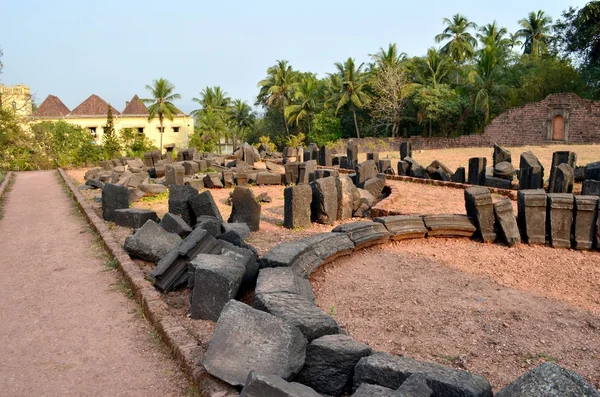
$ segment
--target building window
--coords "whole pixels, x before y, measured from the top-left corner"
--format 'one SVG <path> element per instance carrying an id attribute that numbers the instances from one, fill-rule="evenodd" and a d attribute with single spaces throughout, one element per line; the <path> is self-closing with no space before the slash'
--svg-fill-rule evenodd
<path id="1" fill-rule="evenodd" d="M 144 127 L 138 127 L 137 130 L 139 134 L 143 134 L 144 132 Z"/>
<path id="2" fill-rule="evenodd" d="M 97 127 L 90 127 L 88 128 L 91 135 L 95 138 L 97 137 L 97 130 L 96 132 Z"/>
<path id="3" fill-rule="evenodd" d="M 166 127 L 157 127 L 157 128 L 160 133 L 164 133 L 164 128 Z"/>
<path id="4" fill-rule="evenodd" d="M 175 133 L 179 133 L 179 131 L 180 127 L 178 126 L 174 126 L 173 128 L 173 132 Z"/>

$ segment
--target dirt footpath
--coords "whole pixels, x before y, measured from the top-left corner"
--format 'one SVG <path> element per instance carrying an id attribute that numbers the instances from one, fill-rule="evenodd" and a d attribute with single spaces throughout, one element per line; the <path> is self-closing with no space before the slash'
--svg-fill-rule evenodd
<path id="1" fill-rule="evenodd" d="M 55 171 L 18 173 L 13 187 L 4 200 L 3 210 L 4 216 L 0 223 L 0 389 L 3 396 L 184 396 L 190 392 L 188 382 L 142 316 L 137 304 L 126 297 L 126 288 L 116 271 L 106 266 L 107 259 L 83 217 L 78 214 L 59 182 Z"/>

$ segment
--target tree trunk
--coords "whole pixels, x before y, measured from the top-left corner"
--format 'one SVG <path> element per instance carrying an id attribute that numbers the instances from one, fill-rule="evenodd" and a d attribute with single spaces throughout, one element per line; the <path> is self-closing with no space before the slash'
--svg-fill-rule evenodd
<path id="1" fill-rule="evenodd" d="M 160 135 L 160 148 L 161 154 L 162 156 L 163 150 L 163 116 L 161 115 L 159 115 L 159 119 L 160 129 L 159 131 Z"/>
<path id="2" fill-rule="evenodd" d="M 459 82 L 459 65 L 457 61 L 456 66 L 456 83 L 458 86 Z"/>
<path id="3" fill-rule="evenodd" d="M 284 123 L 286 130 L 287 135 L 289 136 L 289 134 L 290 134 L 288 125 L 287 120 L 285 116 L 286 99 L 284 95 L 283 97 L 282 104 L 282 114 L 284 121 Z"/>
<path id="4" fill-rule="evenodd" d="M 357 121 L 356 113 L 354 109 L 352 111 L 353 113 L 354 121 L 357 134 L 357 138 L 360 139 L 360 133 Z"/>

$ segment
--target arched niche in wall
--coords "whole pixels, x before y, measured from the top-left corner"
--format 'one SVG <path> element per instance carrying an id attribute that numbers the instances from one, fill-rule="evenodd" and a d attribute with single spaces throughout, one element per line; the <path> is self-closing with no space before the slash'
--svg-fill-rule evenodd
<path id="1" fill-rule="evenodd" d="M 554 105 L 548 108 L 547 129 L 547 135 L 546 139 L 550 141 L 561 141 L 568 142 L 568 137 L 569 127 L 570 105 Z"/>

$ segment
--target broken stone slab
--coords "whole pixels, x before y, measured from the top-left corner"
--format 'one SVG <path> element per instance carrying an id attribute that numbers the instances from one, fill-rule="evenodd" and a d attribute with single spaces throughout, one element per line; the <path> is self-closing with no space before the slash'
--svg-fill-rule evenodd
<path id="1" fill-rule="evenodd" d="M 175 215 L 171 213 L 166 213 L 163 217 L 159 224 L 163 229 L 170 233 L 178 234 L 181 238 L 184 238 L 192 232 L 192 228 L 179 216 Z"/>
<path id="2" fill-rule="evenodd" d="M 139 184 L 139 189 L 148 197 L 154 196 L 167 192 L 167 187 L 161 184 Z"/>
<path id="3" fill-rule="evenodd" d="M 515 172 L 514 168 L 510 162 L 503 161 L 505 162 L 502 162 L 496 163 L 493 169 L 493 176 L 500 178 L 512 180 L 513 176 Z"/>
<path id="4" fill-rule="evenodd" d="M 332 232 L 346 233 L 353 242 L 357 250 L 374 245 L 388 242 L 391 234 L 386 228 L 383 223 L 368 221 L 358 221 L 344 224 L 338 226 L 333 229 Z"/>
<path id="5" fill-rule="evenodd" d="M 509 164 L 512 162 L 512 158 L 511 153 L 510 151 L 506 149 L 501 147 L 495 143 L 494 142 L 493 159 L 493 167 L 496 168 L 496 166 L 500 163 L 504 162 L 508 162 Z"/>
<path id="6" fill-rule="evenodd" d="M 393 389 L 397 389 L 411 376 L 416 373 L 420 373 L 426 378 L 427 384 L 435 395 L 446 396 L 482 397 L 492 397 L 492 387 L 486 379 L 478 375 L 433 363 L 419 361 L 406 357 L 400 357 L 378 352 L 360 359 L 356 366 L 353 380 L 355 390 L 362 383 L 375 384 Z"/>
<path id="7" fill-rule="evenodd" d="M 377 166 L 375 161 L 371 160 L 366 161 L 359 164 L 355 167 L 356 173 L 356 187 L 363 188 L 366 181 L 376 176 L 378 172 Z"/>
<path id="8" fill-rule="evenodd" d="M 407 157 L 412 157 L 412 143 L 408 142 L 401 142 L 400 145 L 400 159 L 402 160 Z"/>
<path id="9" fill-rule="evenodd" d="M 551 193 L 573 193 L 574 173 L 573 169 L 567 163 L 562 163 L 552 169 L 553 173 L 552 178 L 553 178 L 552 183 L 549 187 L 548 191 Z"/>
<path id="10" fill-rule="evenodd" d="M 222 223 L 222 234 L 231 233 L 235 233 L 243 240 L 249 237 L 251 233 L 251 231 L 247 224 L 243 223 Z"/>
<path id="11" fill-rule="evenodd" d="M 132 235 L 126 238 L 124 247 L 130 256 L 152 262 L 157 263 L 170 251 L 181 243 L 181 239 L 178 235 L 168 232 L 162 228 L 154 220 L 149 220 Z"/>
<path id="12" fill-rule="evenodd" d="M 521 154 L 520 161 L 519 188 L 520 190 L 531 189 L 539 189 L 544 187 L 544 168 L 535 155 L 531 152 L 525 152 Z"/>
<path id="13" fill-rule="evenodd" d="M 319 153 L 318 164 L 322 166 L 328 167 L 332 167 L 333 166 L 332 161 L 332 152 L 331 148 L 326 147 L 328 146 L 323 145 L 320 149 L 319 147 Z"/>
<path id="14" fill-rule="evenodd" d="M 566 164 L 572 172 L 576 165 L 576 153 L 568 151 L 557 151 L 553 153 L 551 166 L 549 183 L 548 192 L 553 193 L 569 193 L 573 191 L 564 191 L 556 186 L 557 181 L 556 179 L 558 175 L 557 172 L 557 168 L 562 164 Z"/>
<path id="15" fill-rule="evenodd" d="M 283 226 L 290 229 L 310 227 L 311 223 L 311 205 L 313 192 L 311 186 L 307 185 L 288 186 L 284 190 L 284 219 Z"/>
<path id="16" fill-rule="evenodd" d="M 337 220 L 338 203 L 336 179 L 335 177 L 329 177 L 316 180 L 309 185 L 312 189 L 311 212 L 311 220 L 317 222 L 324 224 L 330 224 Z"/>
<path id="17" fill-rule="evenodd" d="M 455 215 L 446 214 L 442 215 L 427 215 L 422 218 L 428 230 L 427 237 L 473 237 L 477 229 L 472 221 L 465 215 Z"/>
<path id="18" fill-rule="evenodd" d="M 237 262 L 244 266 L 245 270 L 242 280 L 242 285 L 254 287 L 259 269 L 258 260 L 258 254 L 254 251 L 248 248 L 237 246 L 225 240 L 219 239 L 219 242 L 221 246 L 221 255 Z"/>
<path id="19" fill-rule="evenodd" d="M 257 185 L 278 185 L 282 184 L 282 176 L 283 175 L 274 173 L 263 171 L 265 172 L 259 172 L 257 173 L 256 182 Z"/>
<path id="20" fill-rule="evenodd" d="M 378 167 L 379 171 L 385 173 L 385 171 L 389 168 L 391 168 L 391 159 L 380 159 L 378 163 Z"/>
<path id="21" fill-rule="evenodd" d="M 485 181 L 485 172 L 487 164 L 487 159 L 484 157 L 474 157 L 469 159 L 468 164 L 468 183 L 474 185 L 484 185 Z"/>
<path id="22" fill-rule="evenodd" d="M 232 201 L 232 210 L 228 222 L 231 223 L 243 223 L 247 224 L 251 231 L 258 231 L 260 226 L 261 205 L 257 202 L 254 194 L 250 188 L 246 187 L 241 187 L 237 186 L 234 190 L 231 197 Z"/>
<path id="23" fill-rule="evenodd" d="M 503 178 L 491 176 L 486 176 L 484 184 L 484 186 L 507 190 L 512 188 L 511 180 L 510 180 Z"/>
<path id="24" fill-rule="evenodd" d="M 392 389 L 377 385 L 370 384 L 366 383 L 362 383 L 356 390 L 352 395 L 352 397 L 400 397 L 396 391 Z M 413 397 L 411 396 L 405 396 L 408 397 Z"/>
<path id="25" fill-rule="evenodd" d="M 550 241 L 550 245 L 555 248 L 569 248 L 571 245 L 571 232 L 573 220 L 573 212 L 574 198 L 572 194 L 556 193 L 549 193 L 547 196 L 547 219 L 546 224 L 548 229 L 547 232 Z"/>
<path id="26" fill-rule="evenodd" d="M 334 319 L 325 313 L 313 303 L 299 295 L 281 292 L 279 293 L 274 293 L 255 295 L 254 307 L 267 312 L 283 319 L 290 324 L 298 328 L 309 342 L 314 339 L 327 335 L 335 334 L 339 333 L 339 327 Z"/>
<path id="27" fill-rule="evenodd" d="M 185 175 L 193 175 L 199 172 L 199 168 L 198 163 L 197 163 L 193 161 L 184 161 L 182 164 L 184 168 L 185 172 Z"/>
<path id="28" fill-rule="evenodd" d="M 271 171 L 273 173 L 283 175 L 286 173 L 285 166 L 269 161 L 266 161 L 265 163 L 267 170 Z"/>
<path id="29" fill-rule="evenodd" d="M 235 297 L 241 284 L 245 269 L 244 264 L 238 262 L 229 257 L 220 255 L 198 254 L 195 258 L 190 261 L 190 265 L 193 269 L 194 273 L 194 280 L 192 292 L 190 298 L 190 313 L 192 319 L 200 319 L 217 321 L 225 304 Z"/>
<path id="30" fill-rule="evenodd" d="M 234 175 L 233 171 L 222 171 L 222 175 L 223 185 L 226 188 L 230 188 L 234 186 L 235 186 Z"/>
<path id="31" fill-rule="evenodd" d="M 307 162 L 301 163 L 298 166 L 299 173 L 298 180 L 298 184 L 308 184 L 315 180 L 315 172 L 317 168 L 317 162 L 314 160 L 312 160 Z"/>
<path id="32" fill-rule="evenodd" d="M 460 183 L 464 184 L 466 181 L 465 172 L 465 168 L 463 167 L 458 167 L 454 174 L 453 174 L 451 178 L 451 182 Z"/>
<path id="33" fill-rule="evenodd" d="M 396 397 L 434 397 L 434 393 L 428 385 L 427 382 L 427 378 L 424 374 L 418 373 L 414 373 L 405 381 L 402 384 L 396 391 Z"/>
<path id="34" fill-rule="evenodd" d="M 85 172 L 84 177 L 84 181 L 91 180 L 97 180 L 99 179 L 99 175 L 104 172 L 105 169 L 102 167 L 94 167 Z"/>
<path id="35" fill-rule="evenodd" d="M 584 180 L 583 182 L 581 195 L 590 195 L 599 196 L 600 198 L 600 181 L 590 180 Z"/>
<path id="36" fill-rule="evenodd" d="M 193 177 L 195 178 L 186 178 L 184 181 L 184 185 L 193 187 L 194 188 L 199 191 L 204 188 L 204 183 L 203 179 Z"/>
<path id="37" fill-rule="evenodd" d="M 494 395 L 497 397 L 528 397 L 533 396 L 556 397 L 600 397 L 600 393 L 591 385 L 585 381 L 582 377 L 575 373 L 550 362 L 546 362 L 541 364 L 529 371 L 507 386 Z"/>
<path id="38" fill-rule="evenodd" d="M 374 161 L 375 165 L 378 166 L 379 160 L 379 153 L 377 152 L 368 152 L 366 155 L 367 160 L 371 160 Z"/>
<path id="39" fill-rule="evenodd" d="M 126 209 L 119 209 L 115 210 L 114 215 L 114 221 L 117 225 L 134 229 L 138 229 L 142 227 L 149 219 L 155 222 L 159 222 L 159 219 L 155 211 L 146 209 L 130 208 Z"/>
<path id="40" fill-rule="evenodd" d="M 255 291 L 255 296 L 273 293 L 286 293 L 298 295 L 310 302 L 314 302 L 314 295 L 312 287 L 309 281 L 305 278 L 299 276 L 289 267 L 278 267 L 274 268 L 264 268 L 259 271 Z"/>
<path id="41" fill-rule="evenodd" d="M 88 179 L 87 181 L 86 179 L 85 185 L 95 189 L 101 189 L 104 187 L 104 183 L 99 180 L 93 179 Z"/>
<path id="42" fill-rule="evenodd" d="M 207 190 L 200 193 L 189 199 L 189 205 L 194 215 L 194 219 L 204 215 L 216 217 L 218 219 L 222 221 L 223 219 L 221 214 L 216 204 L 210 191 Z"/>
<path id="43" fill-rule="evenodd" d="M 451 181 L 452 176 L 441 168 L 438 168 L 434 170 L 427 171 L 429 176 L 431 180 L 447 181 L 447 182 Z"/>
<path id="44" fill-rule="evenodd" d="M 545 245 L 546 236 L 546 206 L 547 202 L 546 193 L 543 189 L 527 189 L 518 191 L 517 201 L 518 207 L 518 222 L 524 241 L 529 244 L 534 244 Z"/>
<path id="45" fill-rule="evenodd" d="M 373 219 L 374 222 L 378 222 L 384 225 L 387 230 L 389 231 L 391 240 L 397 241 L 406 239 L 419 238 L 423 238 L 426 236 L 428 229 L 426 228 L 422 217 L 418 215 L 399 215 L 397 216 L 391 216 L 381 217 Z"/>
<path id="46" fill-rule="evenodd" d="M 256 197 L 257 202 L 264 203 L 270 203 L 272 202 L 272 198 L 266 192 L 262 192 L 257 196 Z"/>
<path id="47" fill-rule="evenodd" d="M 345 175 L 342 175 L 336 178 L 337 198 L 338 202 L 337 209 L 337 220 L 346 220 L 352 218 L 354 210 L 354 203 L 360 199 L 360 195 L 356 187 L 352 181 L 351 178 Z"/>
<path id="48" fill-rule="evenodd" d="M 166 184 L 169 188 L 174 185 L 183 185 L 184 181 L 185 169 L 182 164 L 178 163 L 173 163 L 165 165 L 165 178 Z"/>
<path id="49" fill-rule="evenodd" d="M 234 386 L 240 386 L 244 385 L 249 374 L 252 370 L 262 373 L 266 373 L 278 376 L 285 380 L 289 380 L 297 374 L 304 364 L 307 341 L 299 330 L 282 319 L 231 299 L 225 306 L 222 311 L 202 362 L 208 373 Z"/>
<path id="50" fill-rule="evenodd" d="M 339 171 L 335 169 L 316 169 L 314 172 L 314 180 L 322 178 L 331 177 L 329 176 L 338 177 L 339 175 Z"/>
<path id="51" fill-rule="evenodd" d="M 590 196 L 576 195 L 574 203 L 573 232 L 573 248 L 580 250 L 589 250 L 593 248 L 597 218 L 597 210 L 599 199 L 597 196 Z"/>
<path id="52" fill-rule="evenodd" d="M 499 235 L 506 244 L 511 247 L 521 242 L 519 230 L 513 209 L 512 202 L 509 198 L 505 198 L 493 204 L 494 212 Z"/>
<path id="53" fill-rule="evenodd" d="M 299 163 L 295 162 L 289 162 L 285 164 L 285 179 L 284 183 L 287 185 L 293 184 L 297 184 L 298 183 L 299 171 Z"/>
<path id="54" fill-rule="evenodd" d="M 464 190 L 465 205 L 467 214 L 474 222 L 477 227 L 477 234 L 485 242 L 492 242 L 495 240 L 496 236 L 494 228 L 495 221 L 494 216 L 493 203 L 491 193 L 487 187 L 473 186 Z"/>
<path id="55" fill-rule="evenodd" d="M 185 185 L 172 185 L 169 190 L 168 208 L 168 212 L 181 217 L 188 225 L 193 226 L 195 223 L 196 217 L 189 202 L 192 198 L 198 195 L 198 191 L 193 187 Z"/>
<path id="56" fill-rule="evenodd" d="M 376 176 L 365 181 L 363 189 L 369 192 L 376 200 L 379 199 L 386 184 L 386 180 Z"/>
<path id="57" fill-rule="evenodd" d="M 211 236 L 216 237 L 220 236 L 222 232 L 222 221 L 215 217 L 211 216 L 204 215 L 197 218 L 194 228 L 200 228 L 206 230 Z"/>
<path id="58" fill-rule="evenodd" d="M 319 393 L 334 396 L 338 396 L 350 390 L 355 366 L 361 358 L 370 355 L 372 351 L 370 347 L 362 343 L 355 341 L 351 336 L 337 334 L 323 336 L 310 342 L 306 350 L 306 358 L 304 366 L 296 378 L 298 382 L 309 386 Z"/>
<path id="59" fill-rule="evenodd" d="M 591 180 L 600 181 L 600 161 L 590 163 L 585 166 L 584 171 L 584 180 Z"/>
<path id="60" fill-rule="evenodd" d="M 132 188 L 128 188 L 129 193 L 128 198 L 129 205 L 137 201 L 146 195 L 140 189 Z"/>
<path id="61" fill-rule="evenodd" d="M 102 192 L 102 209 L 103 219 L 107 221 L 114 221 L 114 212 L 118 209 L 125 209 L 129 208 L 129 190 L 125 187 L 108 183 L 104 185 Z"/>
<path id="62" fill-rule="evenodd" d="M 214 188 L 222 188 L 224 187 L 220 177 L 220 173 L 207 173 L 203 178 L 203 183 L 205 187 L 209 189 Z"/>
<path id="63" fill-rule="evenodd" d="M 251 371 L 241 392 L 240 397 L 320 397 L 320 395 L 308 386 L 294 382 L 288 382 L 277 376 L 266 374 L 259 374 L 254 371 Z"/>

